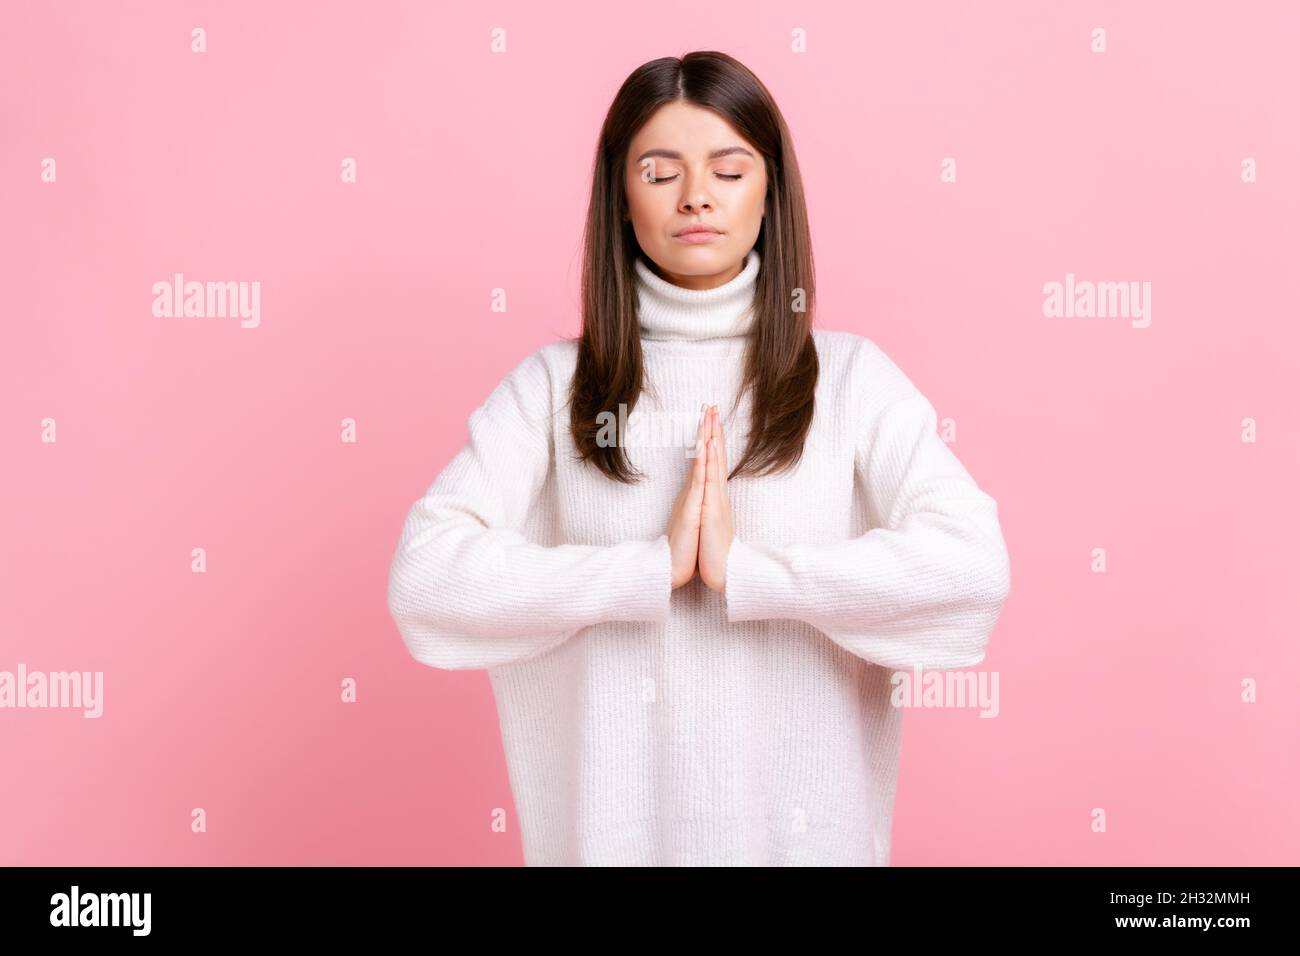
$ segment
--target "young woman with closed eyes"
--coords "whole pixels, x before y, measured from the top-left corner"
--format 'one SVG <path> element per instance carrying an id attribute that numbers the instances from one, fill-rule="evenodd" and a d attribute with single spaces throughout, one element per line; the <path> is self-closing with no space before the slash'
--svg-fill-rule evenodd
<path id="1" fill-rule="evenodd" d="M 1010 585 L 1009 561 L 994 501 L 937 435 L 934 406 L 872 340 L 859 333 L 813 327 L 816 299 L 809 223 L 791 135 L 767 88 L 735 58 L 710 50 L 644 63 L 621 86 L 599 132 L 585 236 L 581 334 L 526 354 L 471 415 L 467 442 L 408 512 L 389 577 L 389 608 L 411 654 L 431 667 L 488 671 L 527 865 L 888 865 L 901 726 L 890 692 L 896 670 L 970 668 L 981 661 Z M 646 444 L 607 440 L 604 425 L 622 406 L 639 415 L 699 415 L 693 442 Z M 837 322 L 869 327 L 870 309 Z"/>

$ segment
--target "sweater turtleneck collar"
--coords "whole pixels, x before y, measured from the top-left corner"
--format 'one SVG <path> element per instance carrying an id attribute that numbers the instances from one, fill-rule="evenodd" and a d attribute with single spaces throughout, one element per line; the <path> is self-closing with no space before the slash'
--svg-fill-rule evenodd
<path id="1" fill-rule="evenodd" d="M 761 259 L 756 248 L 747 253 L 741 272 L 727 283 L 711 289 L 693 290 L 674 285 L 653 272 L 642 254 L 638 254 L 634 262 L 640 329 L 643 338 L 653 340 L 688 341 L 747 336 L 754 323 L 752 306 Z"/>

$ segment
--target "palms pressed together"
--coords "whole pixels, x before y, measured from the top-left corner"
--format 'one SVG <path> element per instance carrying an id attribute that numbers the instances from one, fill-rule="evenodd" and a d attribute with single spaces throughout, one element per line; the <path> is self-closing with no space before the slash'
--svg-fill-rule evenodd
<path id="1" fill-rule="evenodd" d="M 697 433 L 694 463 L 675 502 L 668 532 L 672 561 L 672 586 L 676 588 L 689 582 L 697 571 L 706 585 L 715 591 L 724 592 L 727 558 L 734 535 L 726 481 L 728 470 L 724 437 L 717 405 L 708 405 Z"/>

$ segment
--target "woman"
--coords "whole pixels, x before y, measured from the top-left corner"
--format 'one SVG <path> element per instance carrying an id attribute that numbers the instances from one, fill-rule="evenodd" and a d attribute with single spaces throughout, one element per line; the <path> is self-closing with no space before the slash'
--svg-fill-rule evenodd
<path id="1" fill-rule="evenodd" d="M 586 232 L 581 336 L 547 345 L 524 358 L 469 417 L 469 440 L 406 517 L 390 575 L 388 605 L 411 655 L 434 668 L 487 668 L 494 691 L 527 865 L 888 864 L 901 718 L 890 694 L 893 669 L 953 669 L 979 664 L 1009 588 L 1009 562 L 993 498 L 982 491 L 936 433 L 935 409 L 869 338 L 813 328 L 814 276 L 803 190 L 788 129 L 768 91 L 746 67 L 720 52 L 698 52 L 645 63 L 624 82 L 601 128 Z M 696 419 L 695 442 L 630 442 L 625 424 L 631 414 Z"/>

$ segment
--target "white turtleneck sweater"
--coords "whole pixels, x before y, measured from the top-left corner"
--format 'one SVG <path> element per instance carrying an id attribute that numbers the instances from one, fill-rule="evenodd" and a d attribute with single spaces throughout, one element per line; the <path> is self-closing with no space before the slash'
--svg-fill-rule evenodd
<path id="1" fill-rule="evenodd" d="M 815 330 L 820 365 L 815 414 L 802 462 L 792 474 L 734 478 L 727 485 L 735 532 L 721 594 L 696 579 L 674 591 L 666 529 L 674 500 L 692 464 L 694 424 L 680 445 L 662 430 L 626 449 L 643 480 L 628 487 L 574 461 L 565 403 L 577 352 L 573 341 L 549 343 L 523 359 L 468 418 L 469 439 L 407 513 L 389 575 L 388 607 L 413 658 L 438 669 L 487 669 L 497 706 L 526 865 L 888 865 L 902 712 L 890 702 L 894 670 L 970 668 L 981 661 L 1010 584 L 1009 561 L 993 498 L 983 492 L 936 432 L 936 410 L 871 340 L 847 332 Z M 746 444 L 750 395 L 733 414 L 760 255 L 752 250 L 739 276 L 714 290 L 687 290 L 662 280 L 638 259 L 636 278 L 647 385 L 628 426 L 642 413 L 697 422 L 702 403 L 719 404 L 730 463 L 737 463 Z"/>

